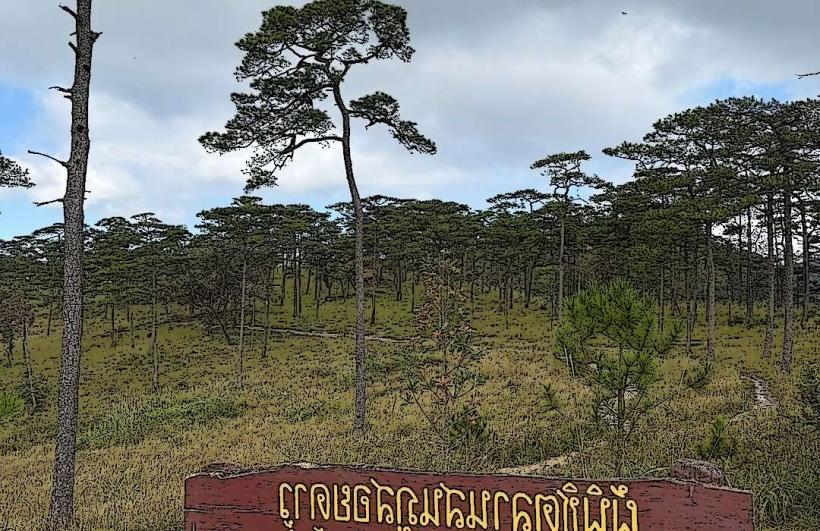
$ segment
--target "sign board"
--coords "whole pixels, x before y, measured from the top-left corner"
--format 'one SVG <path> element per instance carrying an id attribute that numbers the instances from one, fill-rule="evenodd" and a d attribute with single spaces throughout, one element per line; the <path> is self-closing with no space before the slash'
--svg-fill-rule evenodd
<path id="1" fill-rule="evenodd" d="M 285 465 L 271 470 L 246 472 L 215 472 L 198 474 L 185 479 L 185 531 L 272 530 L 314 531 L 361 530 L 419 531 L 424 530 L 598 531 L 644 531 L 655 530 L 740 531 L 753 530 L 751 493 L 678 480 L 615 480 L 599 481 L 500 475 L 444 474 L 363 468 L 300 466 Z"/>

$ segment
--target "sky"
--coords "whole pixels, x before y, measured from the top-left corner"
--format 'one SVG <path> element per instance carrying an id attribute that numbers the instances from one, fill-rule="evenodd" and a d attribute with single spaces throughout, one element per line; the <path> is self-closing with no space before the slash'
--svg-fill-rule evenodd
<path id="1" fill-rule="evenodd" d="M 415 55 L 410 63 L 395 61 L 375 63 L 351 72 L 343 93 L 350 100 L 380 89 L 399 99 L 403 117 L 418 122 L 420 130 L 438 144 L 436 156 L 407 154 L 384 129 L 354 127 L 353 162 L 362 193 L 459 201 L 480 209 L 492 195 L 524 188 L 547 189 L 544 178 L 528 168 L 532 162 L 554 152 L 584 150 L 594 156 L 587 169 L 615 183 L 630 179 L 632 167 L 627 163 L 605 157 L 600 150 L 627 140 L 638 141 L 659 117 L 724 97 L 749 95 L 786 100 L 820 95 L 820 76 L 798 80 L 795 74 L 820 70 L 820 1 L 803 0 L 395 0 L 406 9 Z M 196 140 L 205 131 L 220 130 L 233 111 L 228 94 L 242 89 L 232 75 L 242 56 L 234 44 L 244 33 L 258 29 L 262 13 L 278 0 L 98 0 L 94 5 L 93 28 L 103 33 L 95 47 L 90 115 L 92 144 L 88 182 L 87 221 L 151 211 L 167 222 L 195 225 L 197 211 L 228 203 L 243 192 L 245 152 L 221 156 L 206 153 Z M 65 170 L 46 159 L 26 154 L 29 149 L 67 158 L 69 105 L 50 85 L 70 86 L 74 60 L 67 44 L 73 21 L 51 0 L 0 0 L 0 151 L 28 168 L 37 186 L 28 190 L 0 189 L 0 239 L 26 233 L 61 219 L 60 205 L 36 207 L 33 203 L 63 196 Z M 316 208 L 349 199 L 339 149 L 307 146 L 279 176 L 279 186 L 255 192 L 271 203 L 306 203 Z"/>

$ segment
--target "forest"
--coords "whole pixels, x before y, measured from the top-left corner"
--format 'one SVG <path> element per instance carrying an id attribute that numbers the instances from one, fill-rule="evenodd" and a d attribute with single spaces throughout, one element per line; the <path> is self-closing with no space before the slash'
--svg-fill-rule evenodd
<path id="1" fill-rule="evenodd" d="M 237 112 L 222 132 L 206 132 L 199 140 L 210 153 L 250 149 L 245 195 L 198 213 L 195 227 L 167 223 L 151 212 L 86 221 L 81 217 L 84 180 L 72 188 L 72 176 L 83 173 L 81 138 L 66 163 L 65 221 L 0 242 L 0 529 L 31 529 L 73 523 L 79 529 L 180 529 L 182 478 L 215 461 L 264 466 L 280 462 L 353 463 L 409 468 L 602 477 L 663 477 L 680 459 L 693 458 L 719 466 L 729 486 L 753 491 L 759 529 L 814 529 L 820 522 L 820 367 L 818 354 L 820 218 L 820 99 L 781 101 L 752 96 L 722 99 L 663 117 L 645 127 L 645 136 L 595 152 L 553 152 L 545 145 L 544 158 L 520 163 L 532 173 L 532 187 L 488 197 L 484 209 L 446 200 L 378 195 L 359 197 L 351 160 L 351 118 L 384 127 L 409 152 L 434 156 L 437 145 L 399 115 L 398 101 L 380 91 L 348 103 L 340 91 L 347 71 L 380 59 L 411 60 L 404 9 L 369 0 L 316 1 L 300 9 L 279 7 L 266 11 L 262 27 L 236 44 L 245 55 L 236 77 L 251 89 L 231 97 Z M 276 184 L 276 173 L 287 164 L 299 165 L 299 149 L 310 144 L 340 145 L 351 199 L 318 209 L 305 204 L 269 204 L 253 191 Z M 592 156 L 620 158 L 634 164 L 633 178 L 622 184 L 588 170 Z M 10 159 L 0 158 L 0 186 L 31 187 L 38 177 Z M 76 39 L 92 47 L 100 34 L 90 31 L 90 0 L 78 0 Z M 80 74 L 67 98 L 82 111 Z M 75 398 L 72 429 L 62 408 L 73 391 Z M 64 477 L 54 455 L 77 460 Z M 82 359 L 68 357 L 71 330 Z M 73 359 L 77 366 L 75 390 L 65 367 Z M 60 495 L 59 477 L 73 485 Z"/>

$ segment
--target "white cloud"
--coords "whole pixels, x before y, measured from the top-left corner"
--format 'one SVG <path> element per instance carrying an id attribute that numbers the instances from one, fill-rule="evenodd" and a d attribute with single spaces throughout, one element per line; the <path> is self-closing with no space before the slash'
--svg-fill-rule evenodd
<path id="1" fill-rule="evenodd" d="M 734 0 L 716 3 L 706 0 L 656 2 L 632 0 L 623 8 L 601 0 L 521 0 L 501 3 L 496 0 L 400 0 L 408 10 L 416 55 L 412 63 L 377 63 L 352 74 L 344 93 L 351 98 L 380 88 L 398 97 L 403 113 L 439 144 L 436 157 L 406 154 L 384 131 L 355 131 L 354 164 L 362 193 L 423 197 L 438 196 L 480 205 L 484 198 L 520 186 L 537 186 L 542 180 L 527 168 L 534 159 L 555 151 L 585 149 L 595 156 L 591 169 L 619 181 L 628 177 L 628 165 L 604 159 L 598 150 L 623 140 L 639 138 L 659 116 L 678 110 L 688 94 L 726 77 L 744 83 L 786 83 L 802 96 L 818 92 L 817 81 L 794 82 L 795 72 L 820 69 L 815 53 L 820 46 L 820 35 L 813 26 L 820 13 L 820 3 L 794 0 L 787 6 L 764 0 Z M 269 0 L 144 0 L 126 5 L 112 2 L 95 4 L 95 27 L 104 32 L 95 52 L 92 109 L 92 143 L 89 208 L 98 215 L 128 215 L 150 209 L 170 221 L 187 221 L 195 211 L 242 193 L 244 153 L 220 157 L 206 153 L 196 141 L 203 132 L 220 128 L 232 111 L 227 95 L 238 88 L 231 75 L 240 55 L 231 43 L 259 24 L 259 11 L 276 3 Z M 68 108 L 65 101 L 43 88 L 70 78 L 69 21 L 49 2 L 0 1 L 4 16 L 0 21 L 0 82 L 12 83 L 41 96 L 26 137 L 33 149 L 52 148 L 57 153 L 67 152 Z M 261 193 L 268 199 L 326 204 L 348 198 L 338 150 L 311 148 L 302 151 L 280 177 L 279 187 Z M 12 152 L 28 164 L 40 185 L 27 193 L 38 201 L 58 197 L 65 180 L 61 167 Z"/>

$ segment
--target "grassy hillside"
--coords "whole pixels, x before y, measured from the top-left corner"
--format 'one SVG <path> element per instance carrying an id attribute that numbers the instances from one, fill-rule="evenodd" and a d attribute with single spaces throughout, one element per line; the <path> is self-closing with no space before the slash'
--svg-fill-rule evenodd
<path id="1" fill-rule="evenodd" d="M 480 409 L 492 436 L 448 454 L 430 441 L 429 429 L 417 411 L 401 401 L 411 354 L 407 342 L 369 341 L 369 429 L 364 437 L 352 433 L 352 340 L 345 337 L 312 337 L 280 331 L 273 335 L 270 358 L 260 360 L 261 331 L 248 338 L 245 387 L 236 389 L 237 349 L 217 334 L 210 337 L 178 308 L 164 318 L 159 335 L 161 350 L 160 393 L 152 392 L 147 313 L 138 314 L 136 330 L 128 331 L 123 315 L 116 346 L 111 346 L 107 321 L 101 314 L 90 317 L 86 333 L 81 400 L 80 452 L 78 458 L 78 513 L 84 529 L 173 530 L 181 528 L 183 478 L 214 461 L 256 466 L 299 461 L 340 464 L 357 463 L 422 469 L 488 471 L 546 462 L 557 456 L 569 456 L 540 471 L 555 475 L 611 476 L 611 452 L 592 425 L 587 425 L 588 392 L 555 356 L 547 312 L 532 308 L 501 313 L 491 298 L 475 303 L 473 319 L 485 355 L 479 367 L 488 380 L 480 389 Z M 817 435 L 793 419 L 797 406 L 794 383 L 779 376 L 773 359 L 760 359 L 763 326 L 734 325 L 719 328 L 716 369 L 705 388 L 675 393 L 648 416 L 630 447 L 626 475 L 661 477 L 679 457 L 696 457 L 713 422 L 721 414 L 730 419 L 727 431 L 735 452 L 716 459 L 734 487 L 754 490 L 761 527 L 773 529 L 814 529 L 820 522 L 820 473 L 816 461 L 820 451 Z M 51 468 L 60 330 L 46 337 L 44 319 L 40 319 L 30 340 L 35 372 L 46 378 L 48 393 L 44 410 L 34 413 L 12 411 L 0 421 L 0 529 L 27 530 L 38 528 L 47 509 Z M 337 301 L 321 306 L 318 319 L 307 306 L 304 317 L 295 322 L 287 304 L 274 308 L 274 327 L 345 334 L 352 320 L 352 304 Z M 380 298 L 376 324 L 368 333 L 395 339 L 415 334 L 408 302 L 395 302 Z M 681 347 L 663 367 L 664 388 L 671 391 L 694 362 Z M 813 323 L 798 333 L 797 366 L 816 358 L 819 333 Z M 0 367 L 0 391 L 17 396 L 25 367 L 17 350 L 13 367 Z M 777 408 L 757 408 L 751 373 L 766 381 Z M 561 398 L 559 411 L 546 411 L 539 396 L 544 383 L 551 383 Z M 581 449 L 574 432 L 586 435 Z M 702 356 L 698 346 L 692 357 Z"/>

